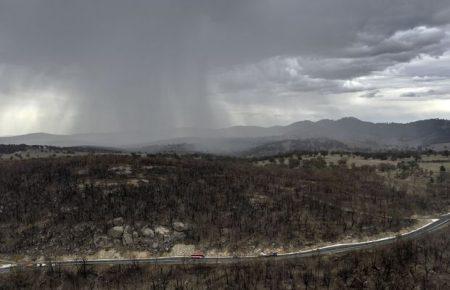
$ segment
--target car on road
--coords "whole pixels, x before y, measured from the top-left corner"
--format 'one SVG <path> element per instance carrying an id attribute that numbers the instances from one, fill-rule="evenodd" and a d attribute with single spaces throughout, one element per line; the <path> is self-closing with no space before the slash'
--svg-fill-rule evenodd
<path id="1" fill-rule="evenodd" d="M 192 255 L 191 253 L 191 258 L 194 259 L 204 259 L 205 257 L 204 253 L 199 251 L 196 252 L 195 251 Z"/>

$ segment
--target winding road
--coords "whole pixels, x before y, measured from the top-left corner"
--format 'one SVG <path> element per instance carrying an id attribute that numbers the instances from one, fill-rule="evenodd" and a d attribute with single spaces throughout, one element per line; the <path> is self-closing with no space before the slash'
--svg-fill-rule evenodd
<path id="1" fill-rule="evenodd" d="M 362 242 L 339 244 L 308 250 L 290 253 L 279 254 L 276 256 L 263 256 L 219 257 L 206 257 L 202 259 L 193 259 L 189 256 L 164 257 L 140 259 L 109 259 L 87 260 L 52 261 L 52 266 L 73 266 L 80 265 L 84 263 L 88 265 L 116 265 L 139 264 L 166 265 L 195 264 L 220 264 L 235 263 L 260 260 L 282 260 L 303 258 L 320 255 L 326 255 L 349 252 L 392 244 L 399 240 L 410 240 L 419 238 L 445 227 L 450 223 L 450 212 L 419 228 L 407 233 L 397 236 Z M 12 263 L 0 266 L 0 273 L 8 272 L 17 267 L 24 267 L 22 265 Z M 33 263 L 25 267 L 47 267 L 48 265 L 40 263 Z"/>

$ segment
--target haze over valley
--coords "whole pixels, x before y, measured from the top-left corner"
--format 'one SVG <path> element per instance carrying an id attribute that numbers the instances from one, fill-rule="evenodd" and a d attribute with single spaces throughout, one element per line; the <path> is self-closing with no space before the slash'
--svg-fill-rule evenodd
<path id="1" fill-rule="evenodd" d="M 377 123 L 365 122 L 355 118 L 349 117 L 337 120 L 322 120 L 317 122 L 305 121 L 296 122 L 287 126 L 260 127 L 252 126 L 238 126 L 219 129 L 197 129 L 193 128 L 175 129 L 165 136 L 157 137 L 140 132 L 92 134 L 56 135 L 40 133 L 0 138 L 0 143 L 7 144 L 45 145 L 62 147 L 81 146 L 91 146 L 113 148 L 131 151 L 154 153 L 163 152 L 186 153 L 205 153 L 238 155 L 247 154 L 256 154 L 265 148 L 272 148 L 263 154 L 273 154 L 297 150 L 361 150 L 365 151 L 393 149 L 446 148 L 450 145 L 450 121 L 435 119 L 418 121 L 404 124 L 398 123 Z"/>

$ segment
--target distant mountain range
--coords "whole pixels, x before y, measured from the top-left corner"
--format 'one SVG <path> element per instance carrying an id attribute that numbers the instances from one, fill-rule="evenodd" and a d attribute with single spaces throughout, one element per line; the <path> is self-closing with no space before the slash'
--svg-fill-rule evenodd
<path id="1" fill-rule="evenodd" d="M 445 148 L 450 141 L 450 120 L 434 119 L 424 120 L 407 123 L 375 123 L 363 121 L 352 117 L 348 117 L 337 120 L 301 121 L 285 126 L 262 127 L 252 126 L 240 126 L 218 129 L 205 129 L 189 128 L 177 129 L 158 137 L 148 134 L 136 132 L 130 133 L 79 134 L 75 135 L 56 135 L 41 133 L 0 138 L 0 144 L 17 144 L 67 146 L 96 146 L 113 147 L 136 151 L 149 152 L 202 152 L 224 154 L 244 154 L 255 155 L 279 153 L 295 150 L 352 150 L 356 149 L 369 150 L 394 149 L 428 147 Z"/>

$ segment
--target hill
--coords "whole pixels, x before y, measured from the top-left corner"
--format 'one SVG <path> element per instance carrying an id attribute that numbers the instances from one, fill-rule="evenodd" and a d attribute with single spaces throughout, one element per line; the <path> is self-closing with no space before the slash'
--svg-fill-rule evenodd
<path id="1" fill-rule="evenodd" d="M 450 143 L 450 120 L 434 119 L 423 120 L 407 123 L 375 123 L 363 121 L 352 117 L 347 117 L 338 120 L 302 121 L 285 126 L 262 127 L 252 126 L 239 126 L 217 129 L 183 128 L 175 129 L 164 132 L 138 132 L 116 133 L 59 135 L 40 133 L 0 138 L 0 144 L 18 144 L 64 146 L 92 146 L 115 147 L 126 149 L 132 151 L 140 151 L 152 153 L 159 152 L 197 152 L 232 155 L 240 155 L 253 151 L 265 150 L 272 148 L 267 154 L 282 153 L 292 149 L 324 150 L 335 147 L 329 144 L 324 147 L 324 140 L 333 140 L 338 149 L 344 148 L 349 150 L 356 149 L 378 150 L 391 149 L 415 149 L 420 147 L 431 148 L 441 148 L 436 145 Z"/>
<path id="2" fill-rule="evenodd" d="M 162 149 L 166 145 L 184 144 L 192 151 L 219 154 L 257 155 L 272 155 L 297 150 L 309 150 L 313 151 L 324 150 L 374 150 L 397 149 L 442 148 L 436 145 L 450 142 L 450 121 L 437 119 L 424 120 L 408 123 L 375 123 L 363 121 L 350 117 L 337 120 L 302 121 L 286 126 L 267 127 L 239 126 L 209 131 L 187 138 L 176 138 L 158 142 L 158 148 Z M 137 149 L 148 152 L 154 152 L 155 144 L 151 144 Z"/>

